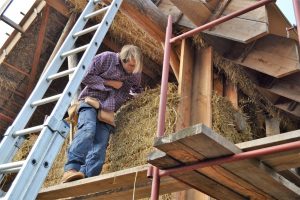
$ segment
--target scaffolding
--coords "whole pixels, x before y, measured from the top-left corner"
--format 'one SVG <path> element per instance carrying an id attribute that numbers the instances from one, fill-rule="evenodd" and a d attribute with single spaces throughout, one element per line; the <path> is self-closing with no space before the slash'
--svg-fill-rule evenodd
<path id="1" fill-rule="evenodd" d="M 275 0 L 262 0 L 244 9 L 232 13 L 203 25 L 180 35 L 172 38 L 172 18 L 169 14 L 168 21 L 166 32 L 164 50 L 163 71 L 162 75 L 161 88 L 159 111 L 157 130 L 157 137 L 161 137 L 164 135 L 167 92 L 168 79 L 170 59 L 170 52 L 172 43 L 185 39 L 203 31 L 209 29 L 213 28 L 215 26 L 241 15 L 260 7 L 264 6 L 270 3 L 275 2 Z M 158 200 L 159 194 L 160 181 L 160 177 L 169 176 L 176 173 L 186 171 L 194 170 L 200 168 L 232 162 L 246 159 L 253 158 L 264 155 L 298 149 L 300 148 L 300 141 L 296 141 L 285 144 L 264 148 L 258 150 L 254 150 L 233 155 L 225 157 L 201 161 L 195 164 L 181 167 L 173 168 L 165 170 L 160 170 L 156 167 L 150 166 L 147 173 L 148 176 L 153 178 L 152 182 L 151 195 L 151 200 Z M 300 0 L 293 0 L 294 9 L 297 25 L 300 28 Z M 298 40 L 300 43 L 300 31 L 298 28 Z"/>

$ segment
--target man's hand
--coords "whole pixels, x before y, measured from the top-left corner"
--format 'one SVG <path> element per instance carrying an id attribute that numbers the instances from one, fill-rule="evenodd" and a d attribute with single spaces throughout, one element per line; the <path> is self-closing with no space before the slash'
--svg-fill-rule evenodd
<path id="1" fill-rule="evenodd" d="M 104 82 L 105 85 L 110 86 L 116 89 L 120 89 L 123 85 L 123 82 L 114 80 L 108 80 Z"/>

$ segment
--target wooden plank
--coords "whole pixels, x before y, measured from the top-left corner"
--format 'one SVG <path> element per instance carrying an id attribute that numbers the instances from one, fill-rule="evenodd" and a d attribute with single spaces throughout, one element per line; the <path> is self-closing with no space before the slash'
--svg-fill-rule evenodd
<path id="1" fill-rule="evenodd" d="M 192 93 L 193 85 L 192 87 L 193 79 L 192 74 L 195 67 L 194 62 L 194 56 L 195 52 L 190 40 L 188 39 L 184 39 L 181 44 L 180 70 L 180 73 L 178 90 L 180 97 L 180 101 L 178 107 L 178 119 L 176 125 L 176 129 L 177 131 L 190 126 L 191 120 Z M 199 198 L 204 198 L 208 196 L 193 189 L 190 190 L 181 192 L 182 193 L 177 194 L 178 198 L 177 200 L 187 200 L 184 196 L 192 196 L 191 194 L 195 195 Z M 196 199 L 191 197 L 188 200 Z M 207 117 L 211 117 L 208 114 Z"/>
<path id="2" fill-rule="evenodd" d="M 300 70 L 298 50 L 297 44 L 293 40 L 272 35 L 263 38 L 257 41 L 251 52 L 247 56 L 245 59 L 241 58 L 241 57 L 237 59 L 233 59 L 234 62 L 242 65 L 269 75 L 278 78 L 280 78 L 296 72 Z"/>
<path id="3" fill-rule="evenodd" d="M 265 119 L 266 129 L 266 136 L 270 136 L 278 134 L 280 134 L 280 122 L 278 118 L 267 118 Z"/>
<path id="4" fill-rule="evenodd" d="M 263 6 L 240 16 L 223 23 L 213 28 L 206 32 L 206 33 L 214 35 L 236 41 L 246 43 L 248 43 L 265 35 L 268 33 L 267 14 L 264 6 Z M 246 0 L 242 1 L 238 0 L 231 0 L 230 2 L 224 0 L 219 7 L 219 11 L 218 11 L 212 16 L 210 20 L 213 20 L 217 18 L 221 15 L 224 16 L 247 7 L 254 4 L 255 2 L 250 0 Z"/>
<path id="5" fill-rule="evenodd" d="M 291 25 L 287 19 L 285 17 L 276 4 L 268 4 L 266 7 L 268 20 L 269 26 L 269 32 L 272 34 L 284 37 L 287 37 L 286 27 L 291 27 Z M 297 32 L 298 31 L 294 29 L 289 32 L 289 36 L 290 38 L 295 40 L 296 42 L 298 39 Z"/>
<path id="6" fill-rule="evenodd" d="M 246 151 L 247 151 L 264 148 L 265 147 L 269 147 L 281 144 L 290 143 L 288 142 L 298 141 L 300 138 L 300 130 L 295 130 L 297 131 L 293 131 L 267 137 L 242 143 L 236 144 L 241 150 Z M 300 154 L 300 148 L 299 150 L 295 150 L 286 152 L 278 153 L 260 157 L 258 159 L 265 163 L 277 171 L 289 170 L 287 169 L 293 168 L 300 167 L 300 157 L 299 152 Z"/>
<path id="7" fill-rule="evenodd" d="M 234 108 L 238 109 L 238 91 L 236 85 L 235 85 L 229 81 L 227 81 L 224 88 L 224 94 L 227 99 L 231 102 Z"/>
<path id="8" fill-rule="evenodd" d="M 195 53 L 195 64 L 193 72 L 193 78 L 192 99 L 192 103 L 191 107 L 193 108 L 191 114 L 191 124 L 196 124 L 200 122 L 210 127 L 211 127 L 212 123 L 212 119 L 211 100 L 212 96 L 213 78 L 213 70 L 212 56 L 213 52 L 211 47 L 203 49 L 197 49 Z"/>
<path id="9" fill-rule="evenodd" d="M 180 66 L 179 79 L 178 92 L 180 97 L 180 101 L 178 107 L 178 115 L 179 113 L 177 124 L 176 122 L 177 130 L 190 126 L 191 111 L 191 107 L 192 85 L 192 72 L 194 63 L 193 60 L 194 51 L 189 40 L 185 39 L 182 42 L 181 47 Z"/>
<path id="10" fill-rule="evenodd" d="M 211 14 L 211 12 L 201 0 L 188 0 L 184 1 L 178 0 L 172 0 L 170 1 L 180 9 L 194 24 L 198 26 L 202 25 L 207 21 Z"/>
<path id="11" fill-rule="evenodd" d="M 229 199 L 246 199 L 246 198 L 238 194 L 230 189 L 215 181 L 200 173 L 196 171 L 190 171 L 188 172 L 180 173 L 172 175 L 172 177 L 176 179 L 185 183 L 191 187 L 209 195 L 214 197 L 215 198 L 224 200 Z M 161 169 L 166 169 L 182 165 L 182 162 L 179 162 L 163 152 L 159 151 L 156 151 L 148 156 L 148 162 L 157 167 Z"/>
<path id="12" fill-rule="evenodd" d="M 223 82 L 224 82 L 223 78 L 224 77 L 218 74 L 214 73 L 213 78 L 214 76 L 213 83 L 213 89 L 215 93 L 216 91 L 216 94 L 223 97 L 224 95 L 224 86 Z"/>
<path id="13" fill-rule="evenodd" d="M 204 31 L 205 33 L 232 40 L 244 43 L 248 43 L 251 42 L 268 34 L 268 28 L 267 23 L 263 22 L 246 19 L 240 18 L 234 18 L 221 24 L 217 26 L 216 26 L 208 31 Z"/>
<path id="14" fill-rule="evenodd" d="M 291 170 L 287 170 L 279 172 L 279 174 L 283 176 L 292 182 L 299 187 L 300 187 L 300 177 L 298 173 L 295 169 L 289 169 Z"/>
<path id="15" fill-rule="evenodd" d="M 296 103 L 292 101 L 288 101 L 290 102 L 278 103 L 276 103 L 275 106 L 276 107 L 285 111 L 288 113 L 289 113 L 297 117 L 298 118 L 300 118 L 300 105 L 298 104 L 296 104 L 296 107 L 294 109 L 290 110 L 289 108 L 291 103 Z"/>
<path id="16" fill-rule="evenodd" d="M 209 8 L 211 12 L 214 12 L 218 5 L 218 4 L 222 2 L 224 0 L 210 0 L 208 1 L 203 1 L 203 2 L 207 8 Z"/>
<path id="17" fill-rule="evenodd" d="M 53 199 L 75 197 L 85 197 L 91 199 L 95 198 L 100 199 L 132 199 L 133 194 L 138 198 L 144 198 L 150 196 L 151 184 L 151 180 L 146 176 L 149 165 L 145 165 L 136 167 L 115 172 L 94 177 L 84 179 L 68 183 L 58 185 L 47 188 L 41 190 L 37 198 L 41 200 L 44 199 Z M 188 188 L 187 186 L 169 177 L 161 178 L 161 183 L 160 194 L 183 190 Z"/>
<path id="18" fill-rule="evenodd" d="M 21 73 L 22 74 L 27 77 L 28 77 L 31 75 L 21 69 L 21 67 L 16 66 L 6 62 L 5 60 L 3 63 L 3 65 L 4 65 L 16 71 L 17 72 Z"/>
<path id="19" fill-rule="evenodd" d="M 269 89 L 269 87 L 265 87 L 263 86 L 265 89 L 271 92 L 290 99 L 300 102 L 300 73 L 297 73 L 293 74 L 277 80 Z"/>
<path id="20" fill-rule="evenodd" d="M 238 18 L 247 19 L 255 21 L 258 21 L 267 23 L 267 15 L 265 6 L 263 6 L 261 7 L 256 9 L 239 16 Z M 256 3 L 255 1 L 251 0 L 242 0 L 244 1 L 236 0 L 231 0 L 229 4 L 226 8 L 223 13 L 223 15 L 227 15 L 236 11 L 238 11 L 246 8 Z"/>
<path id="21" fill-rule="evenodd" d="M 225 9 L 227 7 L 231 0 L 223 0 L 225 1 L 221 1 L 216 9 L 216 11 L 211 16 L 208 21 L 212 21 L 219 18 L 221 16 Z"/>
<path id="22" fill-rule="evenodd" d="M 255 187 L 224 169 L 218 166 L 209 167 L 196 170 L 199 172 L 207 176 L 212 179 L 221 183 L 235 191 L 244 195 L 245 196 L 250 197 L 254 199 L 273 199 L 269 195 L 265 194 Z M 190 148 L 184 144 L 180 143 L 169 143 L 166 137 L 163 144 L 159 144 L 158 148 L 166 152 L 166 154 L 157 152 L 153 157 L 153 154 L 149 156 L 150 160 L 150 163 L 163 169 L 168 168 L 164 163 L 169 163 L 174 159 L 182 163 L 186 164 L 190 164 L 196 162 L 205 158 L 203 155 L 198 153 Z M 166 158 L 162 165 L 156 165 L 162 158 Z M 211 147 L 217 145 L 208 144 L 211 146 L 204 149 L 214 149 Z M 214 196 L 214 192 L 210 193 L 206 193 L 209 195 Z M 171 166 L 173 167 L 179 166 L 177 165 Z M 214 189 L 218 191 L 217 187 Z M 223 147 L 220 151 L 224 150 Z M 197 132 L 199 130 L 193 130 Z M 163 145 L 166 143 L 167 141 L 167 145 Z M 193 126 L 197 128 L 199 127 Z M 183 130 L 186 131 L 187 129 Z M 218 150 L 215 151 L 218 152 Z M 214 154 L 214 152 L 211 153 Z"/>
<path id="23" fill-rule="evenodd" d="M 213 132 L 208 128 L 203 125 L 195 125 L 195 126 L 188 128 L 171 135 L 156 139 L 154 147 L 165 152 L 172 157 L 175 155 L 184 158 L 189 157 L 189 162 L 191 162 L 191 157 L 196 157 L 197 155 L 193 154 L 190 156 L 186 156 L 195 150 L 197 153 L 205 158 L 213 158 L 234 154 L 242 152 L 239 148 L 221 136 Z M 300 194 L 300 189 L 270 168 L 254 159 L 246 160 L 223 164 L 222 163 L 221 167 L 254 186 L 269 195 L 281 199 L 296 199 Z M 190 149 L 188 152 L 181 149 L 182 148 L 177 148 L 170 151 L 169 145 L 176 145 L 178 144 L 182 145 Z M 177 150 L 181 151 L 177 154 Z M 226 184 L 230 184 L 227 181 Z"/>
<path id="24" fill-rule="evenodd" d="M 66 4 L 63 0 L 46 0 L 46 3 L 50 6 L 54 8 L 56 10 L 63 15 L 67 17 L 69 17 L 71 13 Z"/>

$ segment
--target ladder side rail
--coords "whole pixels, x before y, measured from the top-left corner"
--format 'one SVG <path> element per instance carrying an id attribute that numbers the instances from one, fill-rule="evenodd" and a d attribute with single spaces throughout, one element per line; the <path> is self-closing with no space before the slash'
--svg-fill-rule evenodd
<path id="1" fill-rule="evenodd" d="M 108 11 L 105 15 L 91 42 L 92 45 L 89 46 L 82 57 L 82 58 L 78 65 L 83 67 L 78 67 L 73 75 L 72 79 L 67 85 L 62 95 L 51 114 L 48 118 L 46 124 L 47 126 L 43 129 L 36 142 L 32 150 L 27 158 L 25 163 L 15 180 L 8 193 L 8 198 L 13 199 L 22 195 L 30 195 L 25 198 L 27 199 L 31 199 L 33 194 L 34 198 L 37 194 L 48 172 L 43 168 L 43 164 L 44 158 L 48 155 L 53 155 L 52 151 L 56 151 L 53 160 L 61 147 L 63 143 L 64 137 L 60 136 L 61 140 L 60 145 L 55 145 L 56 149 L 52 148 L 48 152 L 49 148 L 43 153 L 40 149 L 44 149 L 46 145 L 52 144 L 53 138 L 49 135 L 60 135 L 51 131 L 56 129 L 55 124 L 60 121 L 61 121 L 75 93 L 71 92 L 76 90 L 79 86 L 91 61 L 96 53 L 110 26 L 123 0 L 114 0 L 111 5 Z M 46 161 L 50 165 L 49 168 L 50 168 L 53 162 Z M 38 163 L 39 164 L 33 164 L 33 160 Z M 39 166 L 34 169 L 35 165 Z M 38 171 L 41 168 L 44 170 Z"/>
<path id="2" fill-rule="evenodd" d="M 77 38 L 73 38 L 73 34 L 83 29 L 87 21 L 82 18 L 86 15 L 94 10 L 95 3 L 92 1 L 90 1 L 82 13 L 63 44 L 46 71 L 42 76 L 28 99 L 18 115 L 11 126 L 7 130 L 4 135 L 4 137 L 0 145 L 0 149 L 1 155 L 0 160 L 0 164 L 2 164 L 10 161 L 17 150 L 18 146 L 19 146 L 23 143 L 24 139 L 23 137 L 13 137 L 12 134 L 17 131 L 22 129 L 25 127 L 36 108 L 31 106 L 31 103 L 36 100 L 40 100 L 43 96 L 47 90 L 51 82 L 52 81 L 47 81 L 47 77 L 54 74 L 58 71 L 62 64 L 65 58 L 61 58 L 60 55 L 64 52 L 70 50 L 73 46 Z"/>
<path id="3" fill-rule="evenodd" d="M 65 138 L 69 133 L 69 127 L 64 121 L 60 121 L 60 127 L 56 127 L 61 130 L 52 130 L 48 127 L 45 127 L 42 131 L 25 161 L 25 162 L 15 179 L 10 188 L 4 197 L 5 200 L 26 199 L 26 200 L 35 199 L 52 165 L 64 142 Z"/>

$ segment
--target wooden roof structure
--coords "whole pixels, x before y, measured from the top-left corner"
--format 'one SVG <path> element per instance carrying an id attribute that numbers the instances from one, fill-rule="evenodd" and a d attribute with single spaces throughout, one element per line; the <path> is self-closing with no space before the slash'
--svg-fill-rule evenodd
<path id="1" fill-rule="evenodd" d="M 275 4 L 272 3 L 210 29 L 203 34 L 209 46 L 202 49 L 195 48 L 188 39 L 174 45 L 171 52 L 171 65 L 174 78 L 179 82 L 179 94 L 186 97 L 179 107 L 180 113 L 178 125 L 178 130 L 194 125 L 200 122 L 211 128 L 212 123 L 211 110 L 211 101 L 212 91 L 215 87 L 213 83 L 214 51 L 230 62 L 242 67 L 255 86 L 255 91 L 268 100 L 272 105 L 285 113 L 291 118 L 299 120 L 300 116 L 300 84 L 299 43 L 296 30 L 292 29 L 287 32 L 286 28 L 292 27 Z M 12 36 L 1 50 L 2 55 L 0 61 L 0 79 L 9 80 L 10 85 L 1 84 L 6 92 L 0 98 L 0 130 L 2 134 L 16 116 L 46 64 L 54 48 L 59 46 L 60 34 L 66 34 L 68 25 L 74 17 L 70 11 L 72 7 L 72 0 L 67 4 L 62 0 L 38 0 L 32 10 L 21 24 L 25 28 L 26 23 L 36 11 L 43 13 L 25 32 L 22 37 L 16 33 L 15 40 Z M 171 178 L 165 178 L 162 182 L 162 192 L 180 191 L 189 188 L 195 188 L 221 200 L 225 196 L 229 199 L 261 198 L 270 199 L 295 199 L 300 196 L 299 185 L 299 176 L 289 168 L 299 167 L 299 162 L 292 159 L 299 151 L 285 153 L 244 161 L 238 164 L 227 164 L 206 170 L 202 169 L 173 178 L 183 181 L 183 185 Z M 121 9 L 122 15 L 135 26 L 145 33 L 149 40 L 143 38 L 139 46 L 147 45 L 151 39 L 151 44 L 159 44 L 164 42 L 165 32 L 168 14 L 172 15 L 174 23 L 174 34 L 186 31 L 253 4 L 252 0 L 224 0 L 198 1 L 160 0 L 124 0 Z M 256 142 L 235 145 L 211 131 L 193 132 L 191 127 L 191 134 L 187 137 L 181 133 L 174 133 L 181 139 L 155 145 L 162 151 L 164 156 L 150 160 L 152 164 L 162 169 L 187 164 L 194 160 L 184 160 L 188 155 L 197 160 L 203 159 L 199 154 L 207 158 L 238 153 L 263 146 L 287 142 L 294 139 L 298 141 L 298 131 L 286 137 L 273 136 L 274 143 L 267 139 L 258 146 Z M 82 195 L 90 199 L 113 198 L 118 199 L 122 197 L 130 199 L 135 190 L 137 197 L 144 197 L 149 195 L 150 183 L 145 177 L 147 166 L 141 166 L 136 168 L 68 184 L 53 187 L 42 191 L 40 195 L 40 199 L 61 198 L 66 197 L 67 191 L 76 191 L 78 196 Z M 148 56 L 144 64 L 143 74 L 148 84 L 157 83 L 161 75 L 161 60 Z M 220 151 L 212 155 L 200 146 L 187 149 L 181 145 L 187 141 L 196 140 L 200 143 L 214 143 L 213 147 Z M 222 86 L 221 92 L 229 96 L 233 104 L 237 105 L 238 93 L 235 85 L 226 88 Z M 104 48 L 116 51 L 120 49 L 121 43 L 107 36 L 104 41 Z M 260 181 L 244 169 L 249 167 L 265 179 Z M 42 119 L 47 110 L 40 110 L 40 115 L 33 121 Z M 100 190 L 95 186 L 108 183 L 107 188 Z M 211 191 L 211 187 L 218 187 L 221 192 L 217 194 Z M 182 157 L 177 157 L 176 151 L 187 151 Z M 53 93 L 61 89 L 58 85 L 53 85 Z M 32 46 L 24 51 L 25 41 Z M 155 51 L 162 52 L 161 46 L 156 46 Z M 120 178 L 120 185 L 114 185 L 114 181 Z M 95 184 L 91 190 L 79 189 L 88 187 Z M 129 181 L 135 180 L 138 184 L 134 185 Z M 169 188 L 170 184 L 175 185 L 174 190 Z M 237 170 L 241 165 L 246 168 Z M 205 140 L 198 141 L 198 136 Z M 205 128 L 200 128 L 196 130 L 208 130 Z M 235 181 L 229 181 L 225 179 L 235 179 Z M 143 178 L 139 179 L 140 174 Z M 127 37 L 136 37 L 132 35 Z"/>

